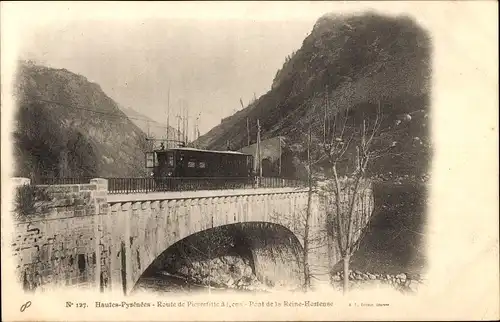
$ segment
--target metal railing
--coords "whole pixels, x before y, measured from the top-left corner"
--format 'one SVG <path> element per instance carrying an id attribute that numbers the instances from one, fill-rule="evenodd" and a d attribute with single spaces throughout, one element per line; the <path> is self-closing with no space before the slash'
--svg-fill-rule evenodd
<path id="1" fill-rule="evenodd" d="M 265 188 L 273 188 L 294 187 L 300 187 L 305 186 L 305 183 L 302 181 L 294 179 L 288 179 L 276 177 L 256 177 L 256 180 L 259 182 L 258 187 Z"/>
<path id="2" fill-rule="evenodd" d="M 108 193 L 135 193 L 156 191 L 156 185 L 154 179 L 145 177 L 143 178 L 107 178 L 108 182 Z"/>
<path id="3" fill-rule="evenodd" d="M 108 193 L 128 193 L 174 191 L 218 190 L 233 189 L 270 188 L 295 187 L 301 186 L 300 181 L 280 178 L 270 178 L 264 177 L 260 179 L 256 177 L 170 177 L 166 178 L 108 178 Z"/>
<path id="4" fill-rule="evenodd" d="M 147 177 L 125 178 L 104 178 L 108 180 L 108 193 L 113 194 L 144 193 L 151 192 L 174 191 L 216 190 L 233 189 L 270 188 L 299 187 L 305 186 L 303 182 L 298 180 L 273 177 L 254 177 L 173 177 L 159 178 Z M 32 184 L 43 185 L 72 184 L 84 184 L 89 183 L 92 177 L 65 178 L 50 178 L 40 178 L 32 181 Z"/>
<path id="5" fill-rule="evenodd" d="M 183 191 L 206 190 L 240 189 L 248 188 L 252 188 L 254 184 L 253 178 L 249 177 L 170 177 L 166 178 L 154 179 L 156 185 L 154 191 Z"/>

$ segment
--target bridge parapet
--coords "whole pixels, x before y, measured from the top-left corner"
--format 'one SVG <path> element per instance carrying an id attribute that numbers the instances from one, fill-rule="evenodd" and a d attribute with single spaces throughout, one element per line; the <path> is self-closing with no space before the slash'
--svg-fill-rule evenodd
<path id="1" fill-rule="evenodd" d="M 171 200 L 194 199 L 217 198 L 239 197 L 244 196 L 267 195 L 281 195 L 293 193 L 302 193 L 307 192 L 307 188 L 252 188 L 250 189 L 238 189 L 216 190 L 188 191 L 164 192 L 135 193 L 133 194 L 110 194 L 107 199 L 110 204 L 121 202 L 136 202 L 156 200 L 156 201 Z"/>

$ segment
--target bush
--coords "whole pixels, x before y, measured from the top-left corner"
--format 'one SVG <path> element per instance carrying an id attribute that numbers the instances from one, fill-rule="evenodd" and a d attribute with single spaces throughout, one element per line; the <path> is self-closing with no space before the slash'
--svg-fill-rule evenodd
<path id="1" fill-rule="evenodd" d="M 28 185 L 24 185 L 17 188 L 16 194 L 15 205 L 15 211 L 18 217 L 23 217 L 31 215 L 44 210 L 43 203 L 46 202 L 51 201 L 51 197 L 47 191 L 45 187 L 36 186 Z"/>

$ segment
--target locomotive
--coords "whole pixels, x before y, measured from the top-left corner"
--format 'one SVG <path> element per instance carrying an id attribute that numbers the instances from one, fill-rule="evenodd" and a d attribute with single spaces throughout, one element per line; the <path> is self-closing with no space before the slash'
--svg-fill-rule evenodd
<path id="1" fill-rule="evenodd" d="M 233 151 L 223 151 L 205 150 L 187 147 L 179 147 L 166 149 L 162 147 L 151 152 L 146 152 L 146 168 L 152 170 L 151 176 L 153 177 L 156 185 L 156 190 L 184 190 L 192 188 L 195 186 L 199 188 L 217 188 L 223 186 L 248 185 L 253 183 L 254 174 L 253 171 L 253 156 L 249 154 Z"/>

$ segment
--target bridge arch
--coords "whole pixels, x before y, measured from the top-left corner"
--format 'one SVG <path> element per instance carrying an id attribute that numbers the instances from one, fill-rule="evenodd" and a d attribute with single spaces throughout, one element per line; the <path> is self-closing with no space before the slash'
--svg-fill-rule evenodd
<path id="1" fill-rule="evenodd" d="M 295 288 L 303 284 L 303 270 L 302 263 L 303 249 L 299 240 L 292 231 L 283 225 L 267 222 L 246 222 L 218 226 L 200 231 L 185 237 L 172 244 L 159 254 L 143 272 L 133 282 L 132 293 L 140 286 L 142 280 L 154 276 L 159 277 L 161 272 L 176 276 L 185 277 L 204 285 L 209 281 L 213 285 L 225 285 L 224 280 L 230 280 L 235 282 L 252 277 L 269 286 L 284 285 Z"/>
<path id="2" fill-rule="evenodd" d="M 208 229 L 240 223 L 259 223 L 278 224 L 296 234 L 294 226 L 290 220 L 297 217 L 307 203 L 307 193 L 302 189 L 290 188 L 282 189 L 264 189 L 186 192 L 170 193 L 157 193 L 126 195 L 108 195 L 109 212 L 110 216 L 103 217 L 103 234 L 112 238 L 106 238 L 106 243 L 111 245 L 110 253 L 121 254 L 109 257 L 109 266 L 102 267 L 111 278 L 114 285 L 120 284 L 125 294 L 129 294 L 140 277 L 159 255 L 175 243 L 189 236 Z M 263 258 L 264 250 L 270 242 L 266 244 L 252 246 L 259 258 Z M 258 275 L 267 270 L 275 270 L 273 265 L 266 265 L 257 270 Z M 302 244 L 301 238 L 297 234 L 293 239 L 298 241 Z M 258 277 L 272 276 L 272 272 Z M 123 243 L 125 248 L 116 248 Z"/>

